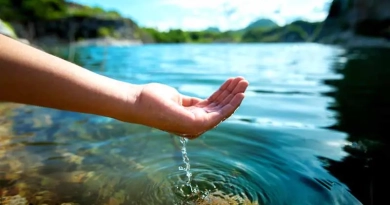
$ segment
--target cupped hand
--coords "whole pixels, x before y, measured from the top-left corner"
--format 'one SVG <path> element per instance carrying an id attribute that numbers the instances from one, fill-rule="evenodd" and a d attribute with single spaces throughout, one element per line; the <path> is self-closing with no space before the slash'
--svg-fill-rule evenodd
<path id="1" fill-rule="evenodd" d="M 199 136 L 203 133 L 215 127 L 220 123 L 232 115 L 239 106 L 244 98 L 244 93 L 249 84 L 243 77 L 229 78 L 219 89 L 206 99 L 201 99 L 180 94 L 176 89 L 166 85 L 154 83 L 144 85 L 136 102 L 137 112 L 137 122 L 149 126 L 168 132 L 191 139 Z"/>

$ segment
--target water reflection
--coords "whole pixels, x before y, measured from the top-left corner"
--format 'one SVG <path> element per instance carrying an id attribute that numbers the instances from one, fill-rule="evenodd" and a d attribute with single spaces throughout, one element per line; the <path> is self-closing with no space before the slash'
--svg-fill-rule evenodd
<path id="1" fill-rule="evenodd" d="M 388 200 L 387 190 L 386 188 L 390 182 L 390 167 L 387 165 L 390 161 L 389 145 L 390 138 L 388 137 L 390 121 L 390 54 L 390 50 L 382 49 L 350 49 L 346 57 L 349 59 L 344 66 L 337 67 L 335 71 L 345 76 L 342 80 L 328 80 L 326 83 L 337 88 L 335 92 L 328 93 L 337 101 L 329 108 L 338 112 L 338 123 L 331 128 L 348 133 L 347 140 L 351 142 L 351 145 L 345 146 L 344 150 L 350 154 L 340 161 L 326 160 L 326 168 L 341 181 L 348 185 L 354 195 L 364 204 L 382 204 Z"/>

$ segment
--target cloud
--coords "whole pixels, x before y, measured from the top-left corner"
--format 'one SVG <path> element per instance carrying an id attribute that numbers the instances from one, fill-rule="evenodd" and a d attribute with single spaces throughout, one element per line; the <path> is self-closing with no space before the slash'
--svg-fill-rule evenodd
<path id="1" fill-rule="evenodd" d="M 218 27 L 222 30 L 233 29 L 239 29 L 260 18 L 269 18 L 281 25 L 285 24 L 297 19 L 302 19 L 310 21 L 321 21 L 326 17 L 329 4 L 330 0 L 245 0 L 162 0 L 158 1 L 161 6 L 170 6 L 184 11 L 185 15 L 177 15 L 168 20 L 157 22 L 159 28 L 166 28 L 173 27 L 193 30 L 202 29 L 213 26 Z"/>

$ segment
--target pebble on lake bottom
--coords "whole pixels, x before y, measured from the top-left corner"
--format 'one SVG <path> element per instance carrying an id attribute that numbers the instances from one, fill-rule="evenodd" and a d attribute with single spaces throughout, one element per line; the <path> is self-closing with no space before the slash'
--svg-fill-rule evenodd
<path id="1" fill-rule="evenodd" d="M 0 204 L 3 205 L 28 205 L 28 201 L 24 198 L 18 195 L 14 195 L 16 196 L 11 196 L 1 197 L 0 200 Z"/>
<path id="2" fill-rule="evenodd" d="M 258 203 L 256 202 L 252 202 L 247 198 L 242 198 L 241 196 L 235 195 L 227 195 L 221 192 L 217 192 L 211 193 L 201 199 L 198 199 L 196 202 L 197 205 L 244 205 L 258 205 Z"/>

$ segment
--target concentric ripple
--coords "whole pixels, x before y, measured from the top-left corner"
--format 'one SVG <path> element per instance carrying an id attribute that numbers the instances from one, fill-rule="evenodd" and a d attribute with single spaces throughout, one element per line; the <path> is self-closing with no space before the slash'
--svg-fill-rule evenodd
<path id="1" fill-rule="evenodd" d="M 258 192 L 259 188 L 255 178 L 251 180 L 250 176 L 256 174 L 244 169 L 246 168 L 237 166 L 233 161 L 224 160 L 222 155 L 216 158 L 205 158 L 201 155 L 191 157 L 191 180 L 188 184 L 188 177 L 186 172 L 177 168 L 181 165 L 176 162 L 172 162 L 168 164 L 170 160 L 160 155 L 154 162 L 159 164 L 160 169 L 155 169 L 155 166 L 149 167 L 147 172 L 151 171 L 150 175 L 155 176 L 160 175 L 163 177 L 145 185 L 145 188 L 149 193 L 147 198 L 148 203 L 155 204 L 164 204 L 168 203 L 179 204 L 197 204 L 207 200 L 211 197 L 217 198 L 222 201 L 233 201 L 238 204 L 252 202 L 255 204 L 261 199 Z M 150 161 L 148 163 L 154 163 Z M 143 200 L 147 199 L 144 197 Z"/>

